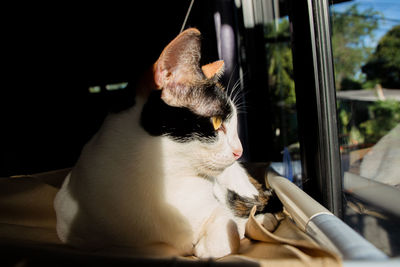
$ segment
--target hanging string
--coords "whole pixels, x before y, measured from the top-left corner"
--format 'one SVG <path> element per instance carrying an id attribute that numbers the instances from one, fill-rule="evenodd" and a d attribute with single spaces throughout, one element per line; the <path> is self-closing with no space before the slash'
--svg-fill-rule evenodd
<path id="1" fill-rule="evenodd" d="M 181 33 L 184 29 L 186 25 L 187 20 L 191 11 L 194 1 L 195 0 L 191 0 L 191 3 L 190 4 L 187 12 L 182 26 L 180 32 Z"/>

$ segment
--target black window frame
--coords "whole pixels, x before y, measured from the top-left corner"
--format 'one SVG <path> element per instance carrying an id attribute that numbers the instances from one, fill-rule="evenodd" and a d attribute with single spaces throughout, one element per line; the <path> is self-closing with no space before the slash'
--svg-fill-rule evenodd
<path id="1" fill-rule="evenodd" d="M 288 0 L 287 5 L 282 1 L 267 2 L 263 4 L 279 5 L 280 15 L 288 15 L 290 24 L 291 34 L 293 65 L 298 123 L 298 132 L 301 154 L 303 185 L 303 190 L 341 219 L 343 214 L 343 200 L 341 163 L 338 136 L 338 125 L 331 39 L 331 32 L 329 10 L 329 0 Z M 265 57 L 259 55 L 265 55 L 264 31 L 262 23 L 255 20 L 251 28 L 245 28 L 243 24 L 243 18 L 240 18 L 237 29 L 242 37 L 241 44 L 244 48 L 245 59 L 241 58 L 242 66 L 247 74 L 245 90 L 248 109 L 247 114 L 246 132 L 248 137 L 249 154 L 248 161 L 271 161 L 271 155 L 267 148 L 272 146 L 273 134 L 271 126 L 271 111 L 270 103 L 265 99 L 269 99 L 268 84 L 268 77 L 265 73 L 266 67 Z M 260 16 L 260 11 L 255 9 L 254 17 Z M 258 2 L 253 0 L 252 4 L 257 6 Z M 239 7 L 237 14 L 243 13 Z M 264 114 L 262 119 L 260 124 L 260 114 Z"/>
<path id="2" fill-rule="evenodd" d="M 289 0 L 289 14 L 292 30 L 293 65 L 297 104 L 299 131 L 299 137 L 302 159 L 303 176 L 308 180 L 304 183 L 304 190 L 326 207 L 337 216 L 341 218 L 343 214 L 342 192 L 342 179 L 340 153 L 338 139 L 338 125 L 336 103 L 336 95 L 331 40 L 331 32 L 329 10 L 329 2 L 325 0 Z"/>

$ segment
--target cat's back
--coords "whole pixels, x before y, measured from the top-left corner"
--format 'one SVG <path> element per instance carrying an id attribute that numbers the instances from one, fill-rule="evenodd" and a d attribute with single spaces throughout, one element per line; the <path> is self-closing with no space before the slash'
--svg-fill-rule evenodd
<path id="1" fill-rule="evenodd" d="M 153 137 L 146 133 L 140 125 L 140 116 L 144 101 L 139 98 L 135 106 L 127 110 L 117 113 L 108 115 L 105 119 L 100 129 L 84 147 L 79 158 L 70 175 L 69 190 L 76 192 L 77 197 L 82 198 L 91 198 L 87 201 L 92 203 L 94 197 L 97 197 L 96 201 L 100 202 L 105 201 L 110 202 L 112 198 L 106 200 L 101 198 L 106 194 L 110 194 L 114 196 L 124 196 L 125 189 L 132 193 L 140 194 L 143 190 L 148 190 L 153 182 L 151 177 L 159 177 L 163 172 L 156 159 L 161 155 L 162 138 Z"/>
<path id="2" fill-rule="evenodd" d="M 107 242 L 114 242 L 121 245 L 134 246 L 136 242 L 142 244 L 147 241 L 164 241 L 171 244 L 176 240 L 175 247 L 186 253 L 190 253 L 193 232 L 190 223 L 183 217 L 180 209 L 176 205 L 185 199 L 186 186 L 170 180 L 175 180 L 172 172 L 177 173 L 177 167 L 173 162 L 171 142 L 165 137 L 150 136 L 140 125 L 140 118 L 142 106 L 140 99 L 136 106 L 126 111 L 116 114 L 109 115 L 98 132 L 85 146 L 77 163 L 65 181 L 55 200 L 55 208 L 57 215 L 57 231 L 64 242 L 68 242 L 78 246 L 95 244 L 97 240 L 90 241 L 96 236 L 103 236 Z M 170 201 L 170 193 L 175 192 L 179 188 L 183 195 L 181 200 Z M 102 233 L 97 235 L 96 230 Z M 100 243 L 106 243 L 102 239 Z M 159 229 L 162 224 L 163 230 Z"/>

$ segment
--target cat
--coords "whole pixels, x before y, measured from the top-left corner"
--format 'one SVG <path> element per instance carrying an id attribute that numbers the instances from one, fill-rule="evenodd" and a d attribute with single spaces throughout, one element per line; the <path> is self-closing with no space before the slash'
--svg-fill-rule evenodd
<path id="1" fill-rule="evenodd" d="M 57 233 L 61 241 L 81 248 L 94 249 L 110 246 L 133 248 L 133 250 L 158 244 L 166 244 L 172 247 L 181 255 L 194 255 L 201 258 L 220 257 L 237 252 L 240 239 L 244 237 L 245 224 L 251 208 L 255 205 L 258 211 L 257 220 L 264 221 L 263 212 L 268 211 L 274 195 L 252 179 L 237 161 L 242 153 L 242 146 L 237 133 L 237 110 L 218 80 L 223 70 L 223 61 L 217 61 L 200 67 L 200 33 L 197 29 L 191 28 L 184 31 L 167 45 L 150 71 L 137 87 L 136 104 L 127 110 L 108 115 L 97 134 L 85 145 L 77 163 L 65 180 L 54 201 L 57 218 Z"/>

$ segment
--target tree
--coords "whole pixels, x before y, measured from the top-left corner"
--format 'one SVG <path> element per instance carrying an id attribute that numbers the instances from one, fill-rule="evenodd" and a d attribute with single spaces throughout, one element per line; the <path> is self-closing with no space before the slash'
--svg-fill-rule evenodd
<path id="1" fill-rule="evenodd" d="M 375 143 L 377 142 L 392 129 L 397 126 L 400 122 L 400 102 L 395 100 L 389 99 L 390 100 L 378 101 L 368 107 L 370 115 L 372 115 L 370 119 L 360 124 L 360 129 L 365 137 L 365 143 Z"/>
<path id="2" fill-rule="evenodd" d="M 366 74 L 367 80 L 373 81 L 380 84 L 386 88 L 395 88 L 400 89 L 400 25 L 395 26 L 381 38 L 373 54 L 369 58 L 366 64 L 362 67 L 362 71 Z"/>
<path id="3" fill-rule="evenodd" d="M 371 9 L 367 9 L 360 11 L 357 4 L 354 4 L 349 7 L 343 12 L 332 11 L 332 40 L 333 54 L 335 66 L 335 71 L 336 89 L 347 89 L 342 87 L 342 81 L 351 82 L 357 82 L 357 74 L 370 53 L 372 49 L 368 47 L 365 41 L 365 37 L 374 38 L 374 32 L 379 26 L 380 13 Z"/>
<path id="4" fill-rule="evenodd" d="M 271 99 L 270 100 L 273 104 L 271 110 L 273 114 L 272 125 L 273 129 L 275 129 L 276 135 L 273 143 L 275 147 L 272 150 L 281 152 L 282 148 L 298 142 L 297 129 L 297 121 L 295 105 L 296 101 L 291 47 L 290 38 L 290 30 L 288 18 L 281 18 L 277 24 L 271 23 L 265 26 L 266 53 L 268 80 L 268 85 Z"/>
<path id="5" fill-rule="evenodd" d="M 283 18 L 279 23 L 276 30 L 274 24 L 267 25 L 265 29 L 266 34 L 265 37 L 267 41 L 266 45 L 268 69 L 269 81 L 269 87 L 272 91 L 272 96 L 276 102 L 274 103 L 280 102 L 290 109 L 296 102 L 295 95 L 295 91 L 293 69 L 292 55 L 290 43 L 289 28 L 289 22 L 287 18 Z"/>

